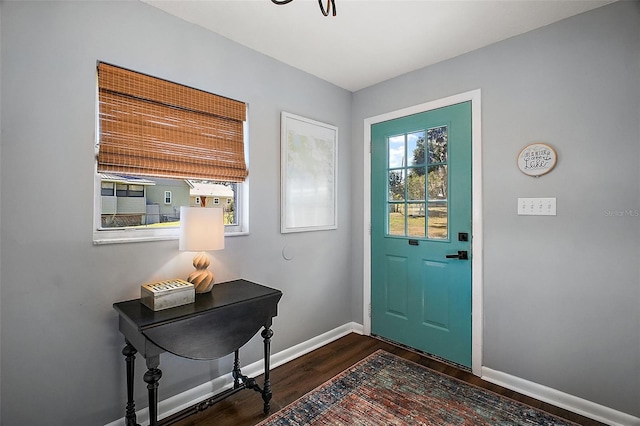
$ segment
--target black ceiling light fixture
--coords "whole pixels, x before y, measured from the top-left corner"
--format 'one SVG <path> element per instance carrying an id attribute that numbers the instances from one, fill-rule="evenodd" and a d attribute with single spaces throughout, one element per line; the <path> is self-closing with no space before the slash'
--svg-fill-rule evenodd
<path id="1" fill-rule="evenodd" d="M 326 9 L 323 5 L 322 0 L 318 0 L 319 6 L 323 15 L 328 16 L 330 11 L 332 10 L 332 15 L 336 17 L 336 11 L 335 0 L 327 0 L 327 5 Z M 287 4 L 294 0 L 271 0 L 274 4 L 281 5 Z"/>

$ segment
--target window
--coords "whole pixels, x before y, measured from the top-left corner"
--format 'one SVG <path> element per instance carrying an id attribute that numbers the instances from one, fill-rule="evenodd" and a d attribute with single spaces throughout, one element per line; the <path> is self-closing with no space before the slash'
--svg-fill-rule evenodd
<path id="1" fill-rule="evenodd" d="M 438 127 L 390 137 L 387 142 L 388 156 L 388 191 L 387 200 L 388 222 L 388 235 L 419 237 L 434 239 L 448 239 L 448 131 L 447 126 Z"/>
<path id="2" fill-rule="evenodd" d="M 248 232 L 247 177 L 246 104 L 206 92 L 100 62 L 97 67 L 98 77 L 96 164 L 94 208 L 94 243 L 101 243 L 178 238 L 180 206 L 224 207 L 226 231 L 228 235 Z"/>
<path id="3" fill-rule="evenodd" d="M 116 197 L 144 197 L 145 195 L 144 190 L 144 186 L 140 185 L 120 184 L 116 184 Z"/>
<path id="4" fill-rule="evenodd" d="M 115 184 L 114 182 L 110 182 L 102 181 L 101 184 L 101 195 L 104 196 L 114 196 L 114 192 Z"/>

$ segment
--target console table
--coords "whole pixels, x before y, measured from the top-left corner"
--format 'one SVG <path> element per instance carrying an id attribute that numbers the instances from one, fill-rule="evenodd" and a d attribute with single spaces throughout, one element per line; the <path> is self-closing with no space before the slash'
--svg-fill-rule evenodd
<path id="1" fill-rule="evenodd" d="M 281 291 L 240 279 L 215 285 L 210 293 L 198 294 L 194 303 L 155 312 L 142 304 L 139 299 L 116 303 L 112 305 L 119 315 L 119 329 L 125 338 L 125 346 L 122 352 L 126 359 L 127 399 L 125 420 L 127 426 L 137 426 L 134 399 L 134 369 L 136 352 L 146 359 L 147 370 L 144 376 L 148 391 L 150 426 L 157 426 L 157 390 L 162 373 L 159 367 L 160 353 L 169 352 L 182 357 L 198 360 L 213 360 L 234 353 L 233 388 L 211 398 L 204 403 L 204 408 L 243 389 L 252 389 L 262 394 L 265 414 L 269 412 L 272 395 L 269 378 L 271 327 L 273 317 L 277 315 L 277 305 L 282 295 Z M 260 387 L 254 379 L 241 374 L 239 362 L 239 349 L 261 329 L 264 342 L 264 387 Z"/>

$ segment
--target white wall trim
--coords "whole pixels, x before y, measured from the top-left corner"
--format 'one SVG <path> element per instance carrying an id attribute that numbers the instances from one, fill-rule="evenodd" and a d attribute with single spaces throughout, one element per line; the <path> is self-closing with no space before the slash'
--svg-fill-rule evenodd
<path id="1" fill-rule="evenodd" d="M 370 256 L 371 248 L 371 237 L 370 233 L 371 221 L 371 154 L 370 150 L 371 136 L 371 128 L 373 124 L 464 102 L 472 101 L 472 226 L 473 232 L 472 241 L 472 373 L 480 377 L 482 364 L 483 320 L 483 263 L 482 172 L 481 109 L 481 89 L 471 91 L 391 112 L 364 119 L 364 218 L 363 223 L 364 229 L 363 282 L 363 323 L 365 335 L 371 335 L 371 320 L 370 316 L 371 296 L 371 260 Z"/>
<path id="2" fill-rule="evenodd" d="M 196 387 L 158 402 L 158 418 L 161 419 L 177 413 L 232 387 L 233 383 L 232 373 L 228 373 Z M 363 325 L 354 322 L 350 322 L 292 347 L 271 355 L 271 370 L 351 333 L 363 334 Z M 249 377 L 260 376 L 264 371 L 264 358 L 253 363 L 242 367 L 242 373 Z M 149 424 L 149 415 L 148 408 L 144 408 L 136 412 L 138 424 L 144 426 Z M 107 424 L 106 426 L 120 426 L 126 422 L 124 417 Z M 144 399 L 144 404 L 148 403 Z"/>
<path id="3" fill-rule="evenodd" d="M 536 399 L 601 422 L 613 426 L 640 426 L 640 418 L 635 417 L 627 414 L 598 404 L 524 379 L 502 372 L 483 367 L 482 370 L 482 379 Z"/>

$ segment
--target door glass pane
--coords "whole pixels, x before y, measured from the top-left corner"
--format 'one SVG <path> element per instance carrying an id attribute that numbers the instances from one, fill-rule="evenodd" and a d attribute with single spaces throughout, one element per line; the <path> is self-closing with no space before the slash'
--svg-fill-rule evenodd
<path id="1" fill-rule="evenodd" d="M 428 200 L 431 201 L 442 200 L 446 201 L 448 198 L 448 165 L 439 165 L 437 166 L 429 166 L 428 171 Z"/>
<path id="2" fill-rule="evenodd" d="M 425 237 L 425 203 L 412 203 L 407 205 L 407 235 L 415 237 Z"/>
<path id="3" fill-rule="evenodd" d="M 410 168 L 409 171 L 407 181 L 407 196 L 408 200 L 415 201 L 426 201 L 426 184 L 425 167 Z"/>
<path id="4" fill-rule="evenodd" d="M 432 239 L 448 239 L 448 203 L 446 202 L 428 202 L 428 237 Z"/>
<path id="5" fill-rule="evenodd" d="M 405 198 L 404 173 L 403 169 L 398 170 L 393 170 L 389 171 L 389 190 L 388 201 L 403 201 Z"/>
<path id="6" fill-rule="evenodd" d="M 388 148 L 389 168 L 397 168 L 406 166 L 405 159 L 405 139 L 403 134 L 398 136 L 394 136 L 389 138 L 388 143 Z"/>
<path id="7" fill-rule="evenodd" d="M 389 203 L 388 232 L 389 235 L 404 236 L 405 234 L 405 203 Z"/>
<path id="8" fill-rule="evenodd" d="M 407 164 L 410 166 L 419 165 L 423 165 L 425 162 L 425 131 L 416 132 L 407 134 L 407 154 L 408 152 Z"/>
<path id="9" fill-rule="evenodd" d="M 448 145 L 447 147 L 448 137 L 447 126 L 442 126 L 427 130 L 428 159 L 428 162 L 432 164 L 435 163 L 443 163 L 447 162 Z"/>

